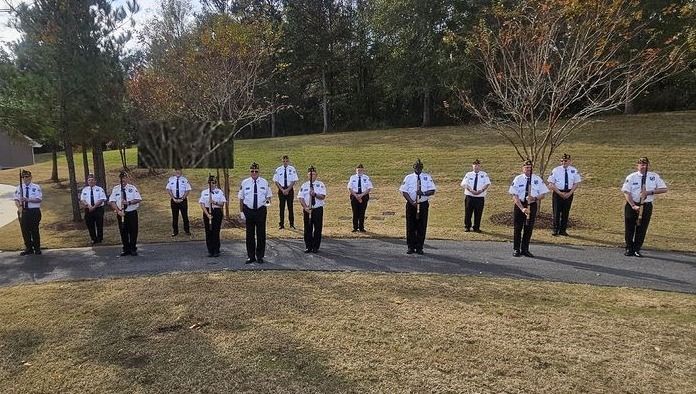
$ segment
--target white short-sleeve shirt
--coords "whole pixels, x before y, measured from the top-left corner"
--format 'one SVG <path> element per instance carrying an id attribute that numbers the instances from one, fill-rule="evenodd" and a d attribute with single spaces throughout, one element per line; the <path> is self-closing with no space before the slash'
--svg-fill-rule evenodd
<path id="1" fill-rule="evenodd" d="M 518 196 L 521 201 L 525 200 L 526 187 L 528 178 L 525 174 L 521 174 L 515 177 L 509 189 L 509 194 Z M 541 178 L 535 174 L 531 174 L 530 193 L 530 197 L 537 198 L 549 192 L 548 188 Z"/>
<path id="2" fill-rule="evenodd" d="M 243 201 L 244 205 L 249 209 L 253 209 L 254 197 L 254 180 L 252 177 L 248 177 L 241 182 L 238 194 L 238 199 Z M 257 177 L 256 183 L 257 209 L 265 205 L 265 201 L 271 198 L 272 194 L 271 189 L 267 181 L 261 177 Z"/>
<path id="3" fill-rule="evenodd" d="M 640 172 L 636 171 L 627 176 L 622 188 L 622 192 L 629 193 L 632 199 L 635 203 L 640 203 L 640 198 L 642 175 Z M 646 176 L 645 191 L 653 191 L 659 188 L 665 188 L 668 186 L 657 173 L 648 171 Z M 648 195 L 645 200 L 645 202 L 650 202 L 654 201 L 654 195 Z"/>
<path id="4" fill-rule="evenodd" d="M 565 167 L 561 165 L 554 168 L 546 181 L 555 185 L 557 189 L 562 191 L 567 189 L 568 190 L 572 189 L 575 184 L 580 183 L 582 179 L 579 172 L 575 167 L 571 166 Z M 568 184 L 566 189 L 565 184 L 566 172 L 568 176 Z"/>
<path id="5" fill-rule="evenodd" d="M 108 202 L 113 202 L 119 205 L 122 200 L 122 189 L 125 190 L 125 197 L 128 202 L 135 200 L 143 200 L 139 192 L 135 186 L 130 184 L 126 184 L 123 188 L 120 184 L 113 187 L 110 197 Z M 137 210 L 139 207 L 140 203 L 132 204 L 129 203 L 124 212 L 129 212 Z"/>
<path id="6" fill-rule="evenodd" d="M 298 199 L 303 200 L 308 208 L 311 204 L 310 183 L 309 181 L 303 183 L 298 194 Z M 313 187 L 316 194 L 327 196 L 327 190 L 325 185 L 322 181 L 315 180 L 313 183 Z M 325 206 L 325 199 L 321 199 L 315 198 L 315 204 L 310 208 L 317 208 Z"/>
<path id="7" fill-rule="evenodd" d="M 473 171 L 469 171 L 463 178 L 461 183 L 461 187 L 465 189 L 464 194 L 469 196 L 476 197 L 485 197 L 488 191 L 484 191 L 477 195 L 472 194 L 467 188 L 467 186 L 472 189 L 474 188 L 474 184 L 476 180 L 476 177 L 478 177 L 478 183 L 476 184 L 477 190 L 480 190 L 486 186 L 491 184 L 490 178 L 486 172 L 480 171 L 477 173 Z"/>
<path id="8" fill-rule="evenodd" d="M 286 166 L 282 165 L 276 169 L 273 177 L 273 181 L 276 182 L 285 188 L 291 182 L 297 182 L 299 179 L 296 169 L 291 165 Z M 287 179 L 287 185 L 285 182 Z"/>
<path id="9" fill-rule="evenodd" d="M 436 191 L 436 186 L 430 174 L 428 174 L 423 172 L 419 175 L 415 173 L 408 174 L 404 179 L 399 189 L 400 192 L 407 192 L 413 202 L 416 200 L 417 187 L 419 178 L 420 176 L 421 192 Z M 420 196 L 419 201 L 424 202 L 429 200 L 430 196 Z"/>

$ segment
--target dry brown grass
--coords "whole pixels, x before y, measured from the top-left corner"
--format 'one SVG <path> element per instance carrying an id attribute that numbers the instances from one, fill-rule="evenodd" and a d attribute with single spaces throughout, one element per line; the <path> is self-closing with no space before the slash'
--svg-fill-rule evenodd
<path id="1" fill-rule="evenodd" d="M 452 276 L 426 275 L 264 272 L 226 272 L 209 274 L 169 275 L 145 278 L 25 285 L 0 289 L 0 379 L 3 393 L 49 392 L 434 392 L 591 392 L 682 393 L 693 392 L 696 373 L 696 298 L 692 295 L 641 290 Z"/>
<path id="2" fill-rule="evenodd" d="M 324 234 L 328 237 L 353 237 L 350 206 L 345 185 L 356 164 L 362 162 L 377 185 L 368 207 L 367 236 L 404 238 L 405 234 L 404 202 L 397 189 L 416 157 L 422 158 L 437 183 L 438 192 L 432 201 L 428 239 L 511 240 L 511 227 L 491 222 L 491 215 L 510 212 L 513 205 L 507 192 L 509 183 L 519 169 L 519 161 L 511 147 L 493 132 L 477 127 L 463 126 L 426 129 L 414 128 L 240 141 L 235 145 L 237 169 L 233 170 L 233 191 L 241 178 L 247 176 L 246 166 L 252 161 L 260 163 L 264 177 L 279 165 L 279 156 L 287 153 L 301 173 L 312 163 L 319 169 L 319 178 L 327 184 L 329 194 L 324 219 Z M 657 198 L 645 248 L 693 251 L 696 240 L 696 233 L 691 228 L 696 218 L 696 185 L 693 181 L 696 168 L 696 112 L 687 112 L 610 117 L 591 126 L 564 145 L 562 150 L 571 154 L 585 179 L 574 201 L 571 216 L 584 224 L 581 229 L 569 228 L 572 237 L 555 238 L 547 230 L 535 231 L 534 242 L 619 246 L 623 244 L 623 196 L 620 190 L 624 177 L 632 170 L 637 157 L 647 155 L 668 184 L 670 192 Z M 139 179 L 135 182 L 145 198 L 141 211 L 140 242 L 171 242 L 169 201 L 163 187 L 169 174 Z M 56 189 L 50 184 L 44 184 L 45 196 L 42 225 L 42 243 L 49 248 L 89 245 L 89 237 L 85 230 L 60 230 L 58 224 L 68 222 L 71 216 L 67 188 Z M 465 233 L 463 227 L 463 196 L 459 184 L 474 158 L 480 158 L 493 181 L 484 213 L 483 227 L 485 234 Z M 18 225 L 13 223 L 0 228 L 0 250 L 19 250 L 22 246 Z M 275 199 L 269 211 L 268 237 L 301 237 L 301 217 L 298 221 L 298 231 L 277 230 L 278 207 Z M 110 173 L 109 186 L 115 185 L 119 163 L 117 152 L 107 152 L 107 167 Z M 186 171 L 196 188 L 194 195 L 198 196 L 208 170 Z M 44 162 L 31 167 L 37 181 L 50 178 L 50 162 Z M 113 224 L 105 230 L 105 243 L 119 244 L 117 227 Z M 227 228 L 222 233 L 223 239 L 244 239 L 244 230 Z M 13 184 L 16 180 L 16 171 L 0 171 L 0 182 Z M 191 204 L 192 217 L 200 218 L 200 209 Z M 196 230 L 193 239 L 203 240 L 202 230 Z M 551 211 L 551 203 L 545 200 L 543 209 Z M 81 174 L 81 154 L 76 159 Z M 134 162 L 135 153 L 132 149 L 130 163 Z"/>

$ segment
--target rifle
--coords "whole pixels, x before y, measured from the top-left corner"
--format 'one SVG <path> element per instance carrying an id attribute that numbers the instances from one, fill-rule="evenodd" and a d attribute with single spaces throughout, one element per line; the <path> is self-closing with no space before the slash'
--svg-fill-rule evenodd
<path id="1" fill-rule="evenodd" d="M 311 196 L 310 201 L 309 211 L 308 213 L 310 222 L 312 218 L 312 213 L 313 205 L 314 205 L 316 201 L 314 196 Z M 310 172 L 309 175 L 309 183 L 310 193 L 315 191 L 314 190 L 312 175 L 312 172 Z"/>
<path id="2" fill-rule="evenodd" d="M 19 188 L 20 196 L 24 198 L 22 183 L 22 169 L 19 169 Z M 22 200 L 22 206 L 18 208 L 17 213 L 18 219 L 20 223 L 20 227 L 21 227 L 21 223 L 22 213 L 24 205 L 24 203 Z"/>
<path id="3" fill-rule="evenodd" d="M 209 171 L 208 186 L 209 184 L 209 207 L 206 211 L 210 219 L 211 218 L 212 219 L 213 202 L 212 195 L 213 194 L 212 189 L 212 183 L 210 179 L 211 175 Z"/>
<path id="4" fill-rule="evenodd" d="M 533 174 L 530 174 L 530 182 L 527 183 L 526 188 L 526 193 L 528 197 L 526 198 L 527 206 L 527 210 L 525 213 L 525 218 L 526 216 L 525 222 L 525 226 L 529 226 L 530 222 L 531 210 L 531 204 L 529 201 L 529 197 L 531 197 L 531 178 Z"/>
<path id="5" fill-rule="evenodd" d="M 416 201 L 416 219 L 420 219 L 420 201 L 421 185 L 420 174 L 417 174 L 417 182 Z"/>
<path id="6" fill-rule="evenodd" d="M 636 221 L 636 226 L 640 226 L 642 221 L 644 210 L 645 199 L 642 194 L 646 191 L 646 183 L 648 171 L 648 164 L 646 164 L 646 167 L 645 172 L 642 176 L 641 181 L 641 195 L 639 204 L 639 208 L 638 217 Z"/>

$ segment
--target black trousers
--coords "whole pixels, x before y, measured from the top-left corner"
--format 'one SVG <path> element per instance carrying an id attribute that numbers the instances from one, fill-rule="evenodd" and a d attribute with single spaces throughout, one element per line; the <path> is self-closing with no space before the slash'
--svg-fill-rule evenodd
<path id="1" fill-rule="evenodd" d="M 102 206 L 97 208 L 90 212 L 89 210 L 85 210 L 84 220 L 87 228 L 89 232 L 90 237 L 93 242 L 101 242 L 103 239 L 103 227 L 104 207 Z"/>
<path id="2" fill-rule="evenodd" d="M 429 206 L 429 201 L 420 202 L 420 212 L 417 219 L 417 208 L 411 204 L 407 202 L 405 207 L 406 213 L 406 236 L 408 248 L 416 250 L 423 250 L 427 227 Z"/>
<path id="3" fill-rule="evenodd" d="M 280 191 L 278 192 L 279 204 L 280 218 L 279 222 L 279 226 L 284 227 L 285 211 L 286 204 L 288 209 L 288 217 L 290 226 L 294 226 L 294 214 L 293 207 L 294 189 L 290 189 L 287 195 L 285 195 Z"/>
<path id="4" fill-rule="evenodd" d="M 353 217 L 353 230 L 364 230 L 365 214 L 369 199 L 369 194 L 362 197 L 362 204 L 352 195 L 350 197 L 352 211 Z"/>
<path id="5" fill-rule="evenodd" d="M 472 216 L 474 217 L 473 228 L 475 230 L 479 230 L 481 221 L 482 213 L 484 208 L 485 198 L 483 197 L 477 197 L 466 195 L 465 198 L 465 229 L 472 229 Z"/>
<path id="6" fill-rule="evenodd" d="M 210 254 L 220 254 L 220 233 L 223 216 L 222 208 L 214 208 L 212 211 L 212 220 L 208 219 L 207 215 L 203 215 L 203 219 L 205 231 L 207 249 Z"/>
<path id="7" fill-rule="evenodd" d="M 170 200 L 170 204 L 172 215 L 172 226 L 173 234 L 178 234 L 179 231 L 178 224 L 179 213 L 181 213 L 183 224 L 184 232 L 189 234 L 190 230 L 188 212 L 188 199 L 183 199 L 182 203 L 176 203 L 173 199 Z"/>
<path id="8" fill-rule="evenodd" d="M 40 242 L 39 225 L 42 216 L 40 208 L 26 208 L 28 209 L 23 209 L 21 219 L 21 226 L 22 234 L 25 246 L 25 250 L 30 251 L 36 251 L 40 250 Z"/>
<path id="9" fill-rule="evenodd" d="M 265 255 L 267 208 L 264 206 L 255 210 L 244 206 L 243 210 L 246 220 L 246 244 L 247 254 L 249 259 L 263 259 Z"/>
<path id="10" fill-rule="evenodd" d="M 569 213 L 572 203 L 574 195 L 572 195 L 568 198 L 564 199 L 559 195 L 557 193 L 553 193 L 552 200 L 553 220 L 554 232 L 562 233 L 566 232 L 568 223 Z M 567 192 L 567 190 L 563 190 L 563 192 Z"/>
<path id="11" fill-rule="evenodd" d="M 640 251 L 644 242 L 645 238 L 652 214 L 653 204 L 650 202 L 643 204 L 643 214 L 640 225 L 637 224 L 639 213 L 631 208 L 630 204 L 626 203 L 624 211 L 625 221 L 625 237 L 626 249 L 630 251 Z"/>
<path id="12" fill-rule="evenodd" d="M 528 222 L 526 220 L 526 216 L 517 206 L 513 206 L 514 226 L 514 250 L 524 252 L 529 251 L 529 246 L 531 239 L 536 216 L 537 214 L 537 202 L 529 204 L 530 212 L 530 218 Z M 524 208 L 528 206 L 527 203 L 523 203 Z"/>
<path id="13" fill-rule="evenodd" d="M 322 237 L 323 217 L 323 207 L 322 207 L 312 209 L 311 220 L 310 219 L 310 214 L 303 210 L 304 228 L 304 241 L 307 249 L 319 249 Z"/>
<path id="14" fill-rule="evenodd" d="M 122 243 L 124 252 L 137 252 L 138 223 L 138 210 L 126 212 L 124 218 L 117 214 L 117 219 L 119 226 Z"/>

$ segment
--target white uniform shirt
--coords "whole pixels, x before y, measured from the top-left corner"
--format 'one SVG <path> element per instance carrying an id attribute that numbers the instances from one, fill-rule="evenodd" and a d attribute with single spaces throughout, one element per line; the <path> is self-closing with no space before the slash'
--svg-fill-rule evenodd
<path id="1" fill-rule="evenodd" d="M 554 184 L 558 190 L 562 191 L 566 189 L 565 186 L 565 182 L 566 168 L 561 165 L 554 168 L 548 178 L 547 181 Z M 576 168 L 572 166 L 567 166 L 568 181 L 568 185 L 567 190 L 571 190 L 576 183 L 580 183 L 582 179 L 579 172 Z"/>
<path id="2" fill-rule="evenodd" d="M 254 180 L 252 177 L 248 177 L 241 182 L 240 189 L 238 193 L 238 199 L 243 201 L 244 205 L 249 209 L 253 209 L 254 201 Z M 265 206 L 266 200 L 270 199 L 272 195 L 271 189 L 267 181 L 263 177 L 258 177 L 256 181 L 257 191 L 257 209 Z"/>
<path id="3" fill-rule="evenodd" d="M 84 204 L 84 205 L 88 207 L 93 206 L 91 202 L 92 187 L 86 185 L 82 190 L 80 194 L 80 199 Z M 101 199 L 106 204 L 107 198 L 104 189 L 99 186 L 95 185 L 93 188 L 94 201 L 94 205 L 98 205 L 98 203 Z"/>
<path id="4" fill-rule="evenodd" d="M 135 186 L 128 183 L 125 187 L 125 192 L 126 200 L 130 202 L 134 200 L 141 200 L 142 198 L 139 192 Z M 121 195 L 122 191 L 121 184 L 114 186 L 108 202 L 115 202 L 117 206 L 121 206 L 122 200 Z M 139 207 L 139 203 L 135 204 L 130 204 L 125 208 L 125 212 L 129 212 L 137 210 Z"/>
<path id="5" fill-rule="evenodd" d="M 212 196 L 213 208 L 220 208 L 227 202 L 226 198 L 224 194 L 220 189 L 216 187 L 212 191 Z M 207 188 L 202 191 L 200 196 L 199 203 L 204 204 L 205 208 L 210 208 L 210 190 Z"/>
<path id="6" fill-rule="evenodd" d="M 353 174 L 349 179 L 347 186 L 347 188 L 355 193 L 358 193 L 358 178 L 360 177 L 361 193 L 365 193 L 369 190 L 373 188 L 373 184 L 368 176 L 364 174 L 359 176 L 358 174 Z"/>
<path id="7" fill-rule="evenodd" d="M 15 191 L 15 195 L 14 200 L 19 201 L 23 197 L 30 199 L 42 199 L 42 192 L 40 186 L 34 183 L 29 183 L 28 185 L 23 182 L 21 189 L 18 185 Z M 27 205 L 28 208 L 40 208 L 40 202 L 27 202 L 29 203 L 22 203 Z"/>
<path id="8" fill-rule="evenodd" d="M 404 179 L 399 189 L 400 192 L 404 192 L 408 193 L 412 201 L 416 201 L 418 176 L 415 172 L 407 175 Z M 421 190 L 423 192 L 431 191 L 436 191 L 436 186 L 432 178 L 429 174 L 423 172 L 420 174 Z M 431 196 L 420 196 L 419 199 L 420 202 L 428 201 Z"/>
<path id="9" fill-rule="evenodd" d="M 640 203 L 640 198 L 642 174 L 640 172 L 636 171 L 627 176 L 622 188 L 622 192 L 628 192 L 635 203 Z M 646 191 L 653 191 L 659 188 L 666 188 L 667 186 L 665 183 L 657 173 L 648 171 L 647 174 L 645 187 Z M 652 202 L 654 199 L 654 195 L 648 195 L 645 200 L 645 202 Z"/>
<path id="10" fill-rule="evenodd" d="M 179 186 L 179 199 L 183 198 L 184 194 L 188 191 L 193 190 L 187 178 L 181 175 L 178 180 Z M 168 181 L 166 188 L 166 190 L 170 190 L 172 194 L 176 199 L 177 178 L 176 176 L 171 176 Z"/>
<path id="11" fill-rule="evenodd" d="M 300 181 L 296 169 L 292 165 L 284 166 L 282 165 L 276 169 L 273 177 L 273 181 L 279 183 L 283 188 L 287 187 L 285 183 L 285 179 L 287 176 L 287 185 L 294 181 L 295 182 Z"/>
<path id="12" fill-rule="evenodd" d="M 480 171 L 477 173 L 473 171 L 469 171 L 463 178 L 461 183 L 461 187 L 465 189 L 464 194 L 469 196 L 476 197 L 485 197 L 488 191 L 484 191 L 477 195 L 475 195 L 468 190 L 467 186 L 473 190 L 476 177 L 478 176 L 478 182 L 476 185 L 476 190 L 479 191 L 485 187 L 486 185 L 490 185 L 491 183 L 490 179 L 486 172 Z"/>
<path id="13" fill-rule="evenodd" d="M 518 196 L 521 202 L 525 202 L 525 192 L 528 178 L 525 174 L 521 174 L 515 177 L 509 189 L 509 194 Z M 537 198 L 549 192 L 550 191 L 541 178 L 535 174 L 532 174 L 530 188 L 530 197 Z"/>
<path id="14" fill-rule="evenodd" d="M 305 201 L 306 206 L 310 207 L 311 203 L 310 186 L 310 182 L 308 181 L 303 183 L 298 194 L 298 199 Z M 327 192 L 326 187 L 323 182 L 315 180 L 313 183 L 315 193 L 326 196 Z M 317 208 L 325 206 L 325 200 L 321 199 L 315 198 L 315 204 L 310 208 Z"/>

